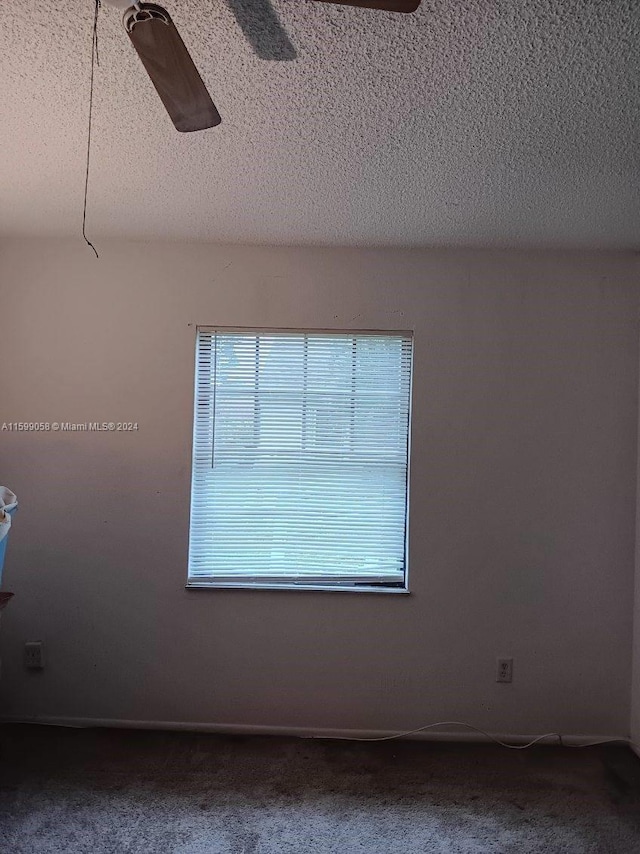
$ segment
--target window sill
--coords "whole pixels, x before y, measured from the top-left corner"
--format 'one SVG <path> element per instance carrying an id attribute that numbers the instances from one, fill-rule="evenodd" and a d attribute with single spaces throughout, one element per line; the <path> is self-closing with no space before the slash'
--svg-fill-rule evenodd
<path id="1" fill-rule="evenodd" d="M 401 587 L 369 586 L 365 584 L 359 585 L 332 585 L 285 583 L 267 583 L 263 584 L 246 582 L 194 581 L 186 584 L 184 589 L 191 590 L 220 589 L 286 591 L 296 590 L 351 593 L 396 594 L 410 595 L 409 588 Z"/>

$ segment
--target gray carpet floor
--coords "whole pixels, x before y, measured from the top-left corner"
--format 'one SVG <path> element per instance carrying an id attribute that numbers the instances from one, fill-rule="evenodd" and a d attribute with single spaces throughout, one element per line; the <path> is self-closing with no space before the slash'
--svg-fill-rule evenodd
<path id="1" fill-rule="evenodd" d="M 68 729 L 14 725 L 0 726 L 0 851 L 4 854 L 220 854 L 456 854 L 543 852 L 547 854 L 632 854 L 640 852 L 640 761 L 623 746 L 579 750 L 543 747 L 513 752 L 494 746 L 413 742 L 361 743 L 256 737 L 223 737 L 200 734 Z"/>

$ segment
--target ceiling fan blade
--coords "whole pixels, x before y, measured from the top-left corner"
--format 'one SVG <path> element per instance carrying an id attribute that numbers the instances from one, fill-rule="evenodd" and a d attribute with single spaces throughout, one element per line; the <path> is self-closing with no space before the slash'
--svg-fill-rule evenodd
<path id="1" fill-rule="evenodd" d="M 131 7 L 125 14 L 123 20 L 127 32 L 167 111 L 177 130 L 183 132 L 202 130 L 220 124 L 221 118 L 179 34 L 168 13 L 160 6 L 150 3 L 139 3 L 137 7 Z"/>
<path id="2" fill-rule="evenodd" d="M 420 4 L 421 0 L 316 0 L 316 2 L 332 3 L 357 7 L 368 8 L 393 12 L 410 13 L 414 12 Z"/>

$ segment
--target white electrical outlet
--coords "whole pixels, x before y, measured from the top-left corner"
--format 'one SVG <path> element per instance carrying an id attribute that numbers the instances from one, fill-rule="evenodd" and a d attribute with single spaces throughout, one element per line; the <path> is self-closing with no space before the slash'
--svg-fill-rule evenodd
<path id="1" fill-rule="evenodd" d="M 497 658 L 496 682 L 509 683 L 513 681 L 513 658 Z"/>
<path id="2" fill-rule="evenodd" d="M 42 641 L 33 641 L 31 642 L 26 642 L 24 650 L 24 659 L 26 668 L 31 669 L 44 669 L 44 654 Z"/>

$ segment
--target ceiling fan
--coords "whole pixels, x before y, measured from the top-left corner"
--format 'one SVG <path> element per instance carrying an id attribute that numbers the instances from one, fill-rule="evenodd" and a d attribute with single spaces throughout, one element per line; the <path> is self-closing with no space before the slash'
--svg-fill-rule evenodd
<path id="1" fill-rule="evenodd" d="M 124 10 L 123 25 L 172 121 L 178 131 L 187 132 L 210 128 L 220 124 L 221 118 L 184 43 L 169 14 L 161 5 L 148 2 L 132 2 L 128 0 L 106 0 L 112 5 Z M 393 12 L 410 13 L 418 8 L 421 0 L 315 0 L 315 2 L 327 2 Z"/>

